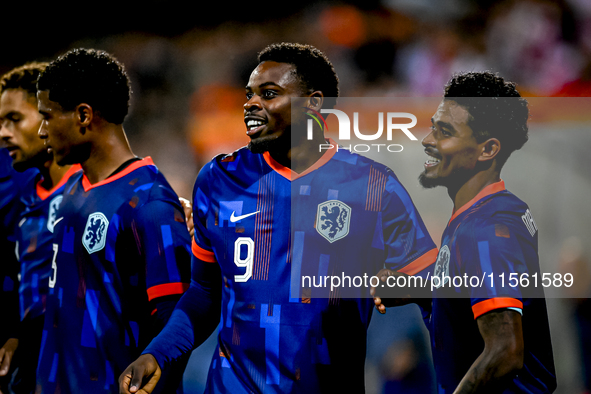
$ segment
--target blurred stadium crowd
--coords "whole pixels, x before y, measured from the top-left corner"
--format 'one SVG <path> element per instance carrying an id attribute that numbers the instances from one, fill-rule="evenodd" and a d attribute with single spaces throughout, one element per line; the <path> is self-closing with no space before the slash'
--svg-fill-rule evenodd
<path id="1" fill-rule="evenodd" d="M 8 52 L 0 59 L 0 74 L 26 61 L 49 60 L 70 48 L 81 47 L 103 49 L 113 54 L 125 65 L 132 80 L 132 108 L 124 125 L 135 154 L 153 157 L 179 195 L 190 198 L 194 181 L 200 167 L 218 153 L 232 151 L 248 142 L 243 121 L 244 87 L 256 62 L 256 53 L 270 43 L 284 41 L 307 43 L 318 47 L 331 59 L 340 78 L 341 97 L 374 97 L 441 96 L 443 87 L 455 70 L 491 70 L 516 83 L 524 96 L 591 96 L 591 1 L 587 0 L 384 0 L 364 2 L 345 2 L 321 1 L 310 4 L 286 5 L 282 13 L 280 3 L 262 2 L 267 7 L 277 7 L 265 18 L 265 10 L 232 11 L 230 20 L 219 14 L 227 4 L 193 13 L 179 6 L 167 11 L 165 2 L 148 2 L 162 9 L 162 17 L 149 19 L 162 26 L 151 29 L 117 20 L 118 29 L 85 34 L 79 31 L 68 40 L 66 34 L 55 53 L 33 50 L 12 58 Z M 424 330 L 417 312 L 406 307 L 409 318 L 405 321 L 380 319 L 373 327 L 381 341 L 368 344 L 367 393 L 387 392 L 418 393 L 429 392 L 431 382 L 423 376 L 431 376 Z M 565 354 L 555 350 L 560 393 L 583 393 L 583 374 L 577 361 L 561 359 Z M 188 387 L 199 388 L 206 366 L 196 361 L 188 369 Z M 208 352 L 206 344 L 201 360 L 208 364 L 213 347 Z M 181 25 L 175 27 L 174 20 L 165 21 L 170 15 L 178 15 Z M 562 376 L 561 364 L 576 369 Z M 576 296 L 589 297 L 588 288 Z M 437 242 L 440 232 L 431 234 Z M 390 334 L 395 325 L 398 335 Z M 397 355 L 382 359 L 384 354 Z M 197 21 L 211 19 L 207 24 Z"/>
<path id="2" fill-rule="evenodd" d="M 113 53 L 125 64 L 132 78 L 134 92 L 131 113 L 126 122 L 126 129 L 138 154 L 146 153 L 153 146 L 160 147 L 155 159 L 169 176 L 179 176 L 166 171 L 169 165 L 191 175 L 174 181 L 182 195 L 189 193 L 196 170 L 193 163 L 185 159 L 191 155 L 198 164 L 202 164 L 221 151 L 231 151 L 247 142 L 241 117 L 244 92 L 243 87 L 256 63 L 256 53 L 267 44 L 279 41 L 303 42 L 316 46 L 325 52 L 334 64 L 341 81 L 341 96 L 352 97 L 417 96 L 438 96 L 452 73 L 458 70 L 492 70 L 517 83 L 524 95 L 551 96 L 559 94 L 582 95 L 591 93 L 591 3 L 586 0 L 508 0 L 504 1 L 432 0 L 385 0 L 354 3 L 316 2 L 299 6 L 284 6 L 285 12 L 276 9 L 268 20 L 259 14 L 252 22 L 248 11 L 243 14 L 231 13 L 235 20 L 226 20 L 211 13 L 222 11 L 220 7 L 200 10 L 171 5 L 177 14 L 193 13 L 197 27 L 180 32 L 174 21 L 165 20 L 172 11 L 162 10 L 161 25 L 170 26 L 174 34 L 165 35 L 141 31 L 151 29 L 131 23 L 127 32 L 121 25 L 114 35 L 106 31 L 83 36 L 72 42 L 61 43 L 63 51 L 75 47 L 95 47 Z M 30 52 L 25 61 L 51 60 L 52 56 Z M 1 72 L 13 67 L 8 56 L 0 64 Z M 199 19 L 215 21 L 200 27 Z M 166 8 L 162 2 L 155 2 L 158 7 Z"/>

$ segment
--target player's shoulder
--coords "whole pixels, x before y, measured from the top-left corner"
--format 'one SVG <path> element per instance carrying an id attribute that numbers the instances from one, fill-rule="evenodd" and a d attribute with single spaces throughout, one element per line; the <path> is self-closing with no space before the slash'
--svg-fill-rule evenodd
<path id="1" fill-rule="evenodd" d="M 339 149 L 334 155 L 331 161 L 334 165 L 348 167 L 348 170 L 364 172 L 369 176 L 370 173 L 377 174 L 382 174 L 387 176 L 391 176 L 397 179 L 397 178 L 392 169 L 385 165 L 372 159 L 354 152 L 351 152 L 346 149 Z"/>
<path id="2" fill-rule="evenodd" d="M 254 160 L 259 161 L 261 155 L 253 153 L 249 150 L 247 146 L 244 146 L 230 153 L 224 153 L 216 155 L 210 162 L 213 166 L 218 168 L 227 170 L 230 169 L 235 169 L 238 164 L 246 163 L 254 161 Z"/>
<path id="3" fill-rule="evenodd" d="M 159 200 L 165 200 L 178 203 L 178 196 L 169 183 L 164 175 L 150 157 L 146 157 L 132 163 L 123 170 L 109 178 L 105 189 L 100 191 L 96 198 L 102 198 L 105 193 L 116 195 L 119 201 L 124 205 L 129 205 L 135 208 L 140 208 L 144 205 L 152 201 Z M 84 181 L 82 185 L 84 188 Z"/>
<path id="4" fill-rule="evenodd" d="M 472 211 L 468 213 L 463 221 L 462 225 L 464 232 L 475 234 L 490 231 L 495 231 L 495 233 L 503 233 L 514 227 L 523 228 L 524 217 L 530 212 L 527 204 L 512 193 L 507 190 L 504 190 L 489 196 L 481 201 L 473 207 Z"/>
<path id="5" fill-rule="evenodd" d="M 239 180 L 245 181 L 253 176 L 256 180 L 260 176 L 262 169 L 263 155 L 253 153 L 245 146 L 231 153 L 225 153 L 219 154 L 212 159 L 201 168 L 197 179 L 197 183 L 209 182 L 210 179 L 214 179 L 219 182 L 226 180 L 234 181 Z"/>
<path id="6" fill-rule="evenodd" d="M 477 217 L 489 223 L 501 222 L 509 220 L 510 221 L 520 217 L 529 209 L 528 205 L 522 200 L 508 190 L 504 190 L 497 193 L 493 194 L 487 199 L 481 202 L 481 205 L 478 210 L 479 211 Z"/>
<path id="7" fill-rule="evenodd" d="M 169 183 L 165 176 L 151 159 L 145 158 L 146 162 L 135 170 L 128 174 L 130 181 L 133 185 L 133 191 L 141 200 L 145 201 L 145 203 L 156 200 L 169 200 L 178 203 L 178 196 Z"/>

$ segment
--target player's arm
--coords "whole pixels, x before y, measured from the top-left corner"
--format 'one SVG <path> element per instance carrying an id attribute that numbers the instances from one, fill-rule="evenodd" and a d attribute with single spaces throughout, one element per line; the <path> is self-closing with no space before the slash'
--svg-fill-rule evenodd
<path id="1" fill-rule="evenodd" d="M 209 203 L 199 185 L 207 185 L 207 172 L 202 170 L 197 181 L 193 198 L 193 215 L 195 219 L 195 235 L 192 242 L 191 282 L 189 288 L 180 299 L 168 323 L 158 336 L 152 340 L 142 355 L 123 372 L 119 379 L 120 393 L 151 393 L 161 376 L 161 368 L 165 368 L 175 360 L 198 346 L 208 338 L 218 325 L 221 311 L 221 289 L 222 283 L 220 267 L 209 244 L 205 220 Z"/>
<path id="2" fill-rule="evenodd" d="M 501 392 L 504 383 L 511 379 L 523 367 L 524 357 L 524 348 L 521 313 L 508 309 L 498 309 L 478 317 L 477 322 L 479 330 L 485 344 L 484 350 L 472 365 L 454 392 L 454 394 L 462 394 L 486 392 Z"/>
<path id="3" fill-rule="evenodd" d="M 172 362 L 201 344 L 208 338 L 218 325 L 221 311 L 221 273 L 218 263 L 205 261 L 194 257 L 193 261 L 191 286 L 181 298 L 167 324 L 157 337 L 153 339 L 142 355 L 127 368 L 119 378 L 120 386 L 120 393 L 151 393 L 160 378 L 162 368 L 166 368 Z"/>
<path id="4" fill-rule="evenodd" d="M 151 311 L 150 327 L 141 327 L 144 331 L 149 332 L 152 337 L 157 335 L 165 325 L 182 295 L 189 288 L 191 259 L 190 252 L 190 237 L 187 230 L 183 211 L 180 202 L 175 199 L 157 199 L 148 202 L 138 209 L 134 218 L 134 232 L 140 253 L 145 259 L 146 289 Z"/>
<path id="5" fill-rule="evenodd" d="M 11 362 L 14 355 L 18 347 L 19 341 L 17 338 L 9 338 L 6 342 L 0 349 L 0 376 L 6 376 L 10 368 Z"/>
<path id="6" fill-rule="evenodd" d="M 473 314 L 485 345 L 481 354 L 474 362 L 456 389 L 455 393 L 492 392 L 502 392 L 505 384 L 523 367 L 524 357 L 524 342 L 522 326 L 522 314 L 524 313 L 523 292 L 526 288 L 506 286 L 501 282 L 493 280 L 480 286 L 469 286 Z M 472 221 L 470 226 L 456 236 L 456 246 L 461 256 L 462 261 L 470 261 L 464 265 L 464 273 L 470 277 L 474 276 L 491 275 L 498 279 L 499 273 L 518 272 L 527 272 L 527 267 L 515 226 L 501 217 Z"/>
<path id="7" fill-rule="evenodd" d="M 430 304 L 431 295 L 429 286 L 408 286 L 403 288 L 387 285 L 395 282 L 395 276 L 406 276 L 407 282 L 409 276 L 418 276 L 425 284 L 432 273 L 432 269 L 437 256 L 437 250 L 410 196 L 394 175 L 390 173 L 387 180 L 385 189 L 382 199 L 381 218 L 382 222 L 385 257 L 385 267 L 376 274 L 380 279 L 380 283 L 377 287 L 373 287 L 370 291 L 379 312 L 384 314 L 387 307 L 416 303 L 425 308 Z"/>

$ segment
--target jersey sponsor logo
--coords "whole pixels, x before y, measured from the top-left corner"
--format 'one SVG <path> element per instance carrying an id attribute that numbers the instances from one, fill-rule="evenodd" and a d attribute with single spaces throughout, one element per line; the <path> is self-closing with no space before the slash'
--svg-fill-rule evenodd
<path id="1" fill-rule="evenodd" d="M 439 286 L 434 286 L 434 288 L 438 288 L 446 284 L 450 279 L 449 275 L 449 271 L 450 251 L 448 245 L 444 245 L 440 250 L 438 254 L 434 271 L 434 276 L 440 277 Z"/>
<path id="2" fill-rule="evenodd" d="M 257 213 L 261 212 L 259 211 L 239 216 L 234 216 L 235 212 L 236 211 L 233 211 L 230 218 L 230 222 L 234 223 L 241 220 L 256 214 Z"/>
<path id="3" fill-rule="evenodd" d="M 91 254 L 101 250 L 105 247 L 106 241 L 106 235 L 109 223 L 104 214 L 100 212 L 96 212 L 89 215 L 83 236 L 82 241 L 89 254 Z"/>
<path id="4" fill-rule="evenodd" d="M 527 209 L 525 213 L 521 217 L 531 236 L 533 237 L 534 235 L 538 230 L 537 226 L 529 209 Z"/>
<path id="5" fill-rule="evenodd" d="M 61 203 L 63 199 L 63 195 L 58 195 L 52 199 L 49 205 L 49 212 L 47 224 L 47 229 L 51 232 L 53 233 L 55 224 L 57 223 L 56 219 L 58 210 Z"/>
<path id="6" fill-rule="evenodd" d="M 332 243 L 343 238 L 348 235 L 352 209 L 346 204 L 338 200 L 330 200 L 318 205 L 316 224 L 316 229 L 319 234 Z"/>

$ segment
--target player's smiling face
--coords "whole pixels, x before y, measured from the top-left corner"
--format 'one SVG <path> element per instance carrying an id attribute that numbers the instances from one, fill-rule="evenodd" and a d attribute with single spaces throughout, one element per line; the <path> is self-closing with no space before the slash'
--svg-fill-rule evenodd
<path id="1" fill-rule="evenodd" d="M 13 161 L 12 165 L 18 171 L 23 171 L 29 168 L 36 167 L 42 165 L 51 158 L 44 146 L 44 142 L 39 138 L 38 133 L 41 121 L 41 117 L 37 110 L 37 104 L 35 99 L 30 97 L 28 93 L 22 89 L 6 89 L 0 97 L 0 126 L 1 124 L 0 136 L 8 150 Z"/>
<path id="2" fill-rule="evenodd" d="M 447 187 L 464 183 L 476 167 L 482 146 L 477 143 L 472 130 L 468 123 L 471 117 L 468 111 L 451 99 L 443 99 L 432 119 L 431 132 L 423 139 L 422 143 L 429 158 L 424 164 L 424 171 L 419 178 L 420 182 L 424 187 L 447 186 Z"/>
<path id="3" fill-rule="evenodd" d="M 71 164 L 81 162 L 74 159 L 72 154 L 75 146 L 80 144 L 76 118 L 76 111 L 65 111 L 59 103 L 49 100 L 49 91 L 38 91 L 37 95 L 38 103 L 38 110 L 42 117 L 41 127 L 39 129 L 39 136 L 45 140 L 45 144 L 50 152 L 53 152 L 54 158 L 59 165 Z"/>
<path id="4" fill-rule="evenodd" d="M 247 101 L 244 105 L 244 119 L 247 130 L 247 135 L 252 139 L 249 148 L 256 153 L 261 153 L 272 149 L 280 144 L 289 146 L 292 121 L 291 105 L 291 98 L 304 96 L 300 82 L 297 78 L 295 68 L 292 64 L 266 61 L 258 65 L 252 73 L 246 88 L 246 95 Z"/>

